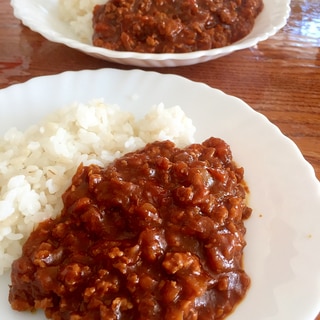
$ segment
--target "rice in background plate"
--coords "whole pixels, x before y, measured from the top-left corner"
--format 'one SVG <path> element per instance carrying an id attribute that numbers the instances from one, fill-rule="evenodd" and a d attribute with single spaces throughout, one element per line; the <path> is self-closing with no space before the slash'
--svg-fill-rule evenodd
<path id="1" fill-rule="evenodd" d="M 119 156 L 142 147 L 147 143 L 157 140 L 170 140 L 176 143 L 178 147 L 182 147 L 193 142 L 195 129 L 191 121 L 178 106 L 165 109 L 162 104 L 155 106 L 141 119 L 135 119 L 131 113 L 123 111 L 117 106 L 105 104 L 102 100 L 95 100 L 85 104 L 76 103 L 71 106 L 58 110 L 40 124 L 32 126 L 24 133 L 12 127 L 0 140 L 0 275 L 10 268 L 12 262 L 20 256 L 23 243 L 38 223 L 48 218 L 54 218 L 59 214 L 62 208 L 61 196 L 70 184 L 71 179 L 80 163 L 87 165 L 94 163 L 103 166 L 109 163 Z"/>
<path id="2" fill-rule="evenodd" d="M 100 4 L 105 4 L 108 0 L 59 0 L 59 14 L 62 20 L 68 22 L 71 28 L 76 35 L 85 43 L 92 44 L 92 39 L 93 29 L 92 25 L 93 9 L 95 5 Z"/>

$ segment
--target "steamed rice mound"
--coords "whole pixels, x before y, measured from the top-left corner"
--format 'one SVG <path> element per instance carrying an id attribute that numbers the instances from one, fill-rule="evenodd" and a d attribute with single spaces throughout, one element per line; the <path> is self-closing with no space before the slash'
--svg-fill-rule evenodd
<path id="1" fill-rule="evenodd" d="M 81 162 L 85 165 L 94 164 L 104 166 L 124 154 L 142 147 L 147 143 L 155 141 L 172 140 L 179 148 L 192 143 L 195 129 L 191 121 L 178 106 L 165 109 L 162 104 L 155 106 L 141 119 L 135 119 L 131 113 L 121 110 L 118 106 L 106 105 L 102 100 L 96 100 L 86 104 L 77 103 L 57 111 L 40 124 L 32 126 L 24 133 L 12 127 L 0 140 L 0 274 L 10 268 L 12 262 L 20 256 L 23 243 L 38 223 L 46 219 L 56 217 L 62 209 L 61 195 L 69 185 L 77 167 Z"/>

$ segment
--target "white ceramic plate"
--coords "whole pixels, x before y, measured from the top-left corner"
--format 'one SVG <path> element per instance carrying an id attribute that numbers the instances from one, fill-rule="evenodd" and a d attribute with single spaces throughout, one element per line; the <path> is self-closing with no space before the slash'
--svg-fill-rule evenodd
<path id="1" fill-rule="evenodd" d="M 285 136 L 263 116 L 252 109 L 243 101 L 200 83 L 196 83 L 181 77 L 137 70 L 125 71 L 110 69 L 93 71 L 68 72 L 53 76 L 36 78 L 23 84 L 14 85 L 0 91 L 0 134 L 10 127 L 15 126 L 24 129 L 55 109 L 75 101 L 85 102 L 93 98 L 104 98 L 107 103 L 116 103 L 140 117 L 154 104 L 162 102 L 168 107 L 179 104 L 197 127 L 196 140 L 200 142 L 210 136 L 222 137 L 230 144 L 237 163 L 245 168 L 246 179 L 251 191 L 250 204 L 254 211 L 252 216 L 247 222 L 247 246 L 245 252 L 245 267 L 252 280 L 252 285 L 245 299 L 228 319 L 245 320 L 313 320 L 320 309 L 320 213 L 320 185 L 311 167 L 304 159 L 295 144 Z M 7 320 L 32 319 L 44 319 L 42 314 L 17 313 L 11 310 L 7 300 L 9 279 L 7 275 L 0 277 L 0 317 Z"/>
<path id="2" fill-rule="evenodd" d="M 190 65 L 215 59 L 241 49 L 251 47 L 273 35 L 285 25 L 290 11 L 290 0 L 264 0 L 264 9 L 257 19 L 254 27 L 251 33 L 243 39 L 231 45 L 221 48 L 197 52 L 177 54 L 148 54 L 129 52 L 119 52 L 96 47 L 82 42 L 72 31 L 69 25 L 59 18 L 58 9 L 58 0 L 11 0 L 11 4 L 14 9 L 14 14 L 18 19 L 22 20 L 23 24 L 42 35 L 50 41 L 61 43 L 95 57 L 118 63 L 143 67 L 169 67 L 186 65 Z"/>

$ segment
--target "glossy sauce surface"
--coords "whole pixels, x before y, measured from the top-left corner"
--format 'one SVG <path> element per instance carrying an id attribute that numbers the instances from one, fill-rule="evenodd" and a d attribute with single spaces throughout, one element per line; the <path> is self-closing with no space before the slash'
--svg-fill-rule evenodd
<path id="1" fill-rule="evenodd" d="M 166 320 L 189 319 L 224 319 L 242 299 L 250 283 L 242 265 L 242 254 L 246 243 L 244 237 L 246 231 L 243 220 L 250 216 L 252 210 L 245 205 L 246 190 L 243 178 L 243 169 L 234 165 L 229 146 L 220 139 L 210 138 L 202 144 L 196 144 L 183 149 L 176 148 L 172 142 L 155 142 L 136 152 L 123 156 L 105 169 L 92 165 L 88 167 L 79 167 L 70 187 L 63 196 L 64 206 L 61 217 L 40 224 L 24 245 L 22 257 L 15 261 L 12 268 L 12 284 L 9 298 L 13 308 L 19 310 L 44 309 L 48 317 L 56 320 L 61 319 L 162 319 Z"/>

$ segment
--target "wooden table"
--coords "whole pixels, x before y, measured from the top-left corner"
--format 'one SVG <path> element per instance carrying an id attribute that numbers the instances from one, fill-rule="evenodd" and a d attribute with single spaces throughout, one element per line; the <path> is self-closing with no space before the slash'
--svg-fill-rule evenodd
<path id="1" fill-rule="evenodd" d="M 291 6 L 292 10 L 287 25 L 274 36 L 252 48 L 240 51 L 219 59 L 197 65 L 174 68 L 152 69 L 161 73 L 171 73 L 180 75 L 196 81 L 201 81 L 228 94 L 236 96 L 248 103 L 251 107 L 265 115 L 298 145 L 307 161 L 314 167 L 317 178 L 320 179 L 320 9 L 319 0 L 292 0 Z M 14 16 L 8 0 L 0 0 L 0 88 L 4 88 L 10 85 L 23 82 L 36 76 L 55 74 L 67 70 L 95 69 L 109 67 L 123 69 L 131 69 L 135 67 L 119 65 L 96 59 L 62 45 L 50 42 L 22 25 Z"/>

